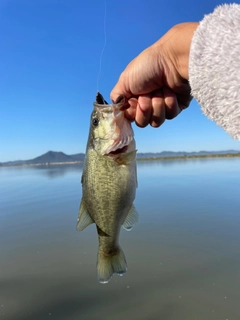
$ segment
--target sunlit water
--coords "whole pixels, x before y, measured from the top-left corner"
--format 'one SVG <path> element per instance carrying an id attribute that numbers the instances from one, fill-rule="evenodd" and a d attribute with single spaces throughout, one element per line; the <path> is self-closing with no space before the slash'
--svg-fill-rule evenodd
<path id="1" fill-rule="evenodd" d="M 97 282 L 96 272 L 97 238 L 96 228 L 93 224 L 82 232 L 75 231 L 81 192 L 80 178 L 82 166 L 18 167 L 0 168 L 0 232 L 1 236 L 0 249 L 0 319 L 27 320 L 61 319 L 92 320 L 96 319 L 113 320 L 128 319 L 147 320 L 240 320 L 240 158 L 217 159 L 146 162 L 138 162 L 138 189 L 135 204 L 140 216 L 139 222 L 131 232 L 121 231 L 120 243 L 128 261 L 128 272 L 122 277 L 114 276 L 108 284 L 102 285 Z"/>

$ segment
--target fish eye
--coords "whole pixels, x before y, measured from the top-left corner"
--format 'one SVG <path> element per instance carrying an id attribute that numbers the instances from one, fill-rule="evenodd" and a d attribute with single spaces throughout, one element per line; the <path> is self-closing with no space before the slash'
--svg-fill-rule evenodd
<path id="1" fill-rule="evenodd" d="M 94 127 L 98 126 L 99 122 L 99 119 L 97 118 L 93 118 L 92 121 L 93 126 L 96 126 Z"/>

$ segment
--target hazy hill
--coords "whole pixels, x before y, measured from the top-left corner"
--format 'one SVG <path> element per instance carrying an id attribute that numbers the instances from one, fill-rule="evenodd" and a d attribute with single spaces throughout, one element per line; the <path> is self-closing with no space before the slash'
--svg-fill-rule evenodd
<path id="1" fill-rule="evenodd" d="M 8 166 L 17 165 L 39 165 L 44 164 L 44 165 L 48 164 L 57 163 L 70 163 L 83 162 L 84 158 L 84 153 L 81 153 L 72 155 L 68 155 L 62 152 L 60 152 L 50 151 L 40 156 L 30 160 L 23 160 L 13 161 L 2 163 L 0 163 L 0 165 Z"/>
<path id="2" fill-rule="evenodd" d="M 6 162 L 0 163 L 0 166 L 5 166 L 28 165 L 45 165 L 51 164 L 74 163 L 80 163 L 84 161 L 85 154 L 81 153 L 72 155 L 68 155 L 62 152 L 50 151 L 40 156 L 30 160 L 22 160 Z M 147 159 L 177 157 L 205 156 L 230 154 L 234 155 L 240 153 L 240 151 L 232 150 L 227 150 L 225 151 L 212 151 L 186 152 L 177 152 L 165 151 L 158 153 L 137 153 L 137 159 Z"/>

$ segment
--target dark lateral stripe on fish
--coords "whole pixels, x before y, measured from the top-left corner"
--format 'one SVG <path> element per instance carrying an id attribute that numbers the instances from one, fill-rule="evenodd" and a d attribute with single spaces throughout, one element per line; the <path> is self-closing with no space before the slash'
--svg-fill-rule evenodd
<path id="1" fill-rule="evenodd" d="M 109 237 L 109 235 L 102 230 L 97 226 L 97 231 L 99 236 Z"/>

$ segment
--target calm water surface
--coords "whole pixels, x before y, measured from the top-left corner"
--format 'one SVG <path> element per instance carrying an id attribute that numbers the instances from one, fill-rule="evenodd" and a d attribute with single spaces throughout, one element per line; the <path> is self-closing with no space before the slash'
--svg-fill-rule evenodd
<path id="1" fill-rule="evenodd" d="M 128 272 L 122 277 L 114 276 L 108 285 L 98 284 L 96 276 L 97 236 L 95 225 L 90 226 L 82 232 L 75 231 L 79 204 L 81 197 L 80 179 L 82 166 L 20 167 L 0 168 L 0 232 L 1 236 L 0 249 L 0 319 L 16 320 L 72 319 L 87 320 L 157 319 L 164 320 L 240 320 L 240 159 L 216 159 L 146 162 L 138 162 L 138 180 L 139 184 L 135 204 L 140 216 L 139 222 L 131 232 L 121 231 L 120 242 L 128 261 Z"/>

